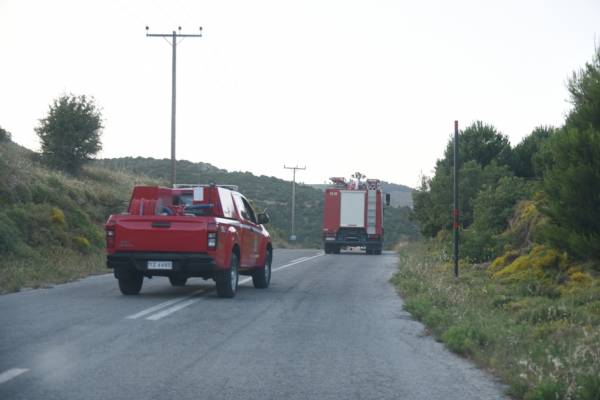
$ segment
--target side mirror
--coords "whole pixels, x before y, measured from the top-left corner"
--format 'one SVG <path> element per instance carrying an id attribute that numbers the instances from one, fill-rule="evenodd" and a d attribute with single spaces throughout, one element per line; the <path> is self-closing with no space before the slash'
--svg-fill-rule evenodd
<path id="1" fill-rule="evenodd" d="M 259 213 L 257 216 L 258 224 L 265 224 L 269 222 L 270 220 L 269 215 L 266 213 Z"/>
<path id="2" fill-rule="evenodd" d="M 391 201 L 391 197 L 390 193 L 386 193 L 385 196 L 385 202 L 386 206 L 390 206 Z"/>

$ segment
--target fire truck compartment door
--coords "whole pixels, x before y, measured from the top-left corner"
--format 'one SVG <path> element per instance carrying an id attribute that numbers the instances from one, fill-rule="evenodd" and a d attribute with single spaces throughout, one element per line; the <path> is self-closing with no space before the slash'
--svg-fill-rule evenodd
<path id="1" fill-rule="evenodd" d="M 365 191 L 341 191 L 341 200 L 340 223 L 340 227 L 364 227 L 365 219 Z"/>

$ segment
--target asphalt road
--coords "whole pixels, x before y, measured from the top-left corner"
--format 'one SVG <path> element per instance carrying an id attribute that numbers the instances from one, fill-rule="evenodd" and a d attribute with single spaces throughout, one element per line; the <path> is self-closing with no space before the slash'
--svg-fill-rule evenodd
<path id="1" fill-rule="evenodd" d="M 55 287 L 0 296 L 0 399 L 363 399 L 423 399 L 432 400 L 504 399 L 503 387 L 468 362 L 448 352 L 424 332 L 424 327 L 402 310 L 402 302 L 388 281 L 397 267 L 396 255 L 369 256 L 357 254 L 324 255 L 316 250 L 280 250 L 275 252 L 271 288 L 264 290 L 253 289 L 251 281 L 243 283 L 234 299 L 217 299 L 213 282 L 192 278 L 184 288 L 172 288 L 166 278 L 146 279 L 141 294 L 133 297 L 121 296 L 113 275 L 98 276 Z"/>

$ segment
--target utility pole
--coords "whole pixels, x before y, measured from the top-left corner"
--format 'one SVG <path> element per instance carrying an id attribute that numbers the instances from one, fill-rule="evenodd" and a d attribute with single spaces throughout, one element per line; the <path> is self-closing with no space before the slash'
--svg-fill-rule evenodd
<path id="1" fill-rule="evenodd" d="M 292 197 L 291 223 L 291 234 L 290 238 L 291 242 L 296 240 L 295 231 L 295 182 L 296 170 L 305 170 L 306 166 L 301 168 L 296 165 L 295 167 L 288 167 L 284 165 L 285 170 L 286 169 L 292 169 L 293 171 Z"/>
<path id="2" fill-rule="evenodd" d="M 172 88 L 171 111 L 171 187 L 174 187 L 176 180 L 176 56 L 177 40 L 178 38 L 193 37 L 202 37 L 201 33 L 199 34 L 182 34 L 180 25 L 178 28 L 178 32 L 174 30 L 169 34 L 159 34 L 149 33 L 149 27 L 146 25 L 146 37 L 160 37 L 165 38 L 172 48 Z M 202 26 L 198 29 L 202 32 Z M 169 36 L 171 41 L 168 40 Z"/>
<path id="3" fill-rule="evenodd" d="M 453 188 L 454 196 L 453 219 L 454 260 L 454 273 L 457 278 L 460 270 L 458 268 L 459 254 L 459 229 L 460 225 L 459 220 L 459 203 L 458 180 L 459 145 L 458 141 L 459 139 L 458 121 L 455 121 L 454 126 L 454 152 L 453 157 L 454 161 Z"/>

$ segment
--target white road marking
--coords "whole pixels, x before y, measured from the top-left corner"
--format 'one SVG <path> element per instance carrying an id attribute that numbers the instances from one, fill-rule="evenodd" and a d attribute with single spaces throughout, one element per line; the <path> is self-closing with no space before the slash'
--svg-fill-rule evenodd
<path id="1" fill-rule="evenodd" d="M 304 260 L 309 257 L 302 257 L 291 261 L 289 262 L 292 263 Z"/>
<path id="2" fill-rule="evenodd" d="M 271 271 L 273 272 L 281 270 L 303 262 L 308 261 L 313 259 L 324 255 L 325 254 L 321 252 L 311 257 L 305 257 L 305 258 L 294 261 L 291 262 L 287 264 L 274 269 Z"/>
<path id="3" fill-rule="evenodd" d="M 155 321 L 167 316 L 184 308 L 200 300 L 198 299 L 192 299 L 187 301 L 179 303 L 178 304 L 174 306 L 159 312 L 148 317 L 146 319 Z"/>
<path id="4" fill-rule="evenodd" d="M 145 319 L 155 321 L 161 319 L 178 311 L 200 300 L 201 299 L 192 299 L 196 294 L 209 292 L 215 289 L 201 289 L 201 290 L 194 292 L 190 295 L 161 303 L 155 306 L 142 311 L 126 318 L 133 319 L 143 316 L 172 305 L 172 306 L 149 316 Z M 272 272 L 278 271 L 321 256 L 325 253 L 320 252 L 311 257 L 304 257 L 296 260 L 272 270 Z M 251 276 L 238 281 L 238 285 L 240 285 L 251 281 Z"/>
<path id="5" fill-rule="evenodd" d="M 0 384 L 2 384 L 26 372 L 30 370 L 28 369 L 13 368 L 13 369 L 8 370 L 0 374 Z"/>
<path id="6" fill-rule="evenodd" d="M 205 291 L 207 289 L 201 289 L 191 293 L 190 295 L 180 297 L 160 303 L 154 306 L 147 309 L 141 311 L 137 313 L 126 317 L 126 319 L 136 319 L 145 315 L 152 313 L 161 309 L 172 305 L 188 299 L 196 295 Z"/>

